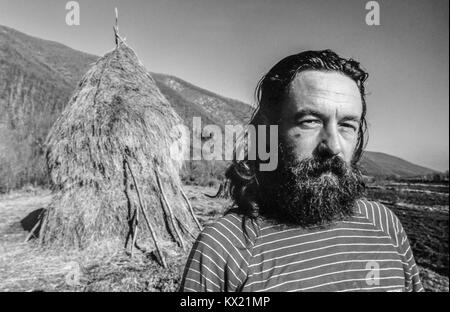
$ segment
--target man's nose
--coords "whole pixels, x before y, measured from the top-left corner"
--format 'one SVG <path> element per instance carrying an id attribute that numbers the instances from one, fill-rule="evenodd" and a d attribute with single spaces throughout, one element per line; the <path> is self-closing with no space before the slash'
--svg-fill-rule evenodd
<path id="1" fill-rule="evenodd" d="M 333 155 L 342 156 L 342 148 L 337 127 L 329 127 L 323 129 L 321 145 L 322 144 L 326 146 L 328 151 Z"/>

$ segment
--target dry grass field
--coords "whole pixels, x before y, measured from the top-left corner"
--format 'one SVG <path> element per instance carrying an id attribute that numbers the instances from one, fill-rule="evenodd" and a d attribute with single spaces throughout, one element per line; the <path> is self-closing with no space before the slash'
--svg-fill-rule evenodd
<path id="1" fill-rule="evenodd" d="M 51 201 L 51 194 L 48 190 L 31 189 L 0 196 L 0 291 L 176 291 L 178 287 L 187 254 L 175 249 L 167 256 L 168 266 L 165 270 L 156 264 L 151 253 L 145 254 L 137 252 L 132 259 L 123 249 L 123 242 L 110 241 L 83 251 L 60 252 L 59 250 L 43 250 L 39 248 L 36 241 L 24 242 L 29 233 L 23 229 L 21 221 L 32 212 L 44 207 Z M 200 222 L 204 225 L 213 221 L 222 214 L 223 210 L 227 205 L 224 199 L 211 199 L 203 194 L 214 194 L 215 189 L 196 186 L 185 186 L 185 191 L 191 202 Z"/>
<path id="2" fill-rule="evenodd" d="M 151 254 L 136 253 L 132 259 L 121 247 L 123 242 L 107 242 L 102 245 L 92 246 L 89 250 L 64 252 L 57 250 L 40 250 L 35 241 L 23 243 L 29 233 L 23 229 L 21 221 L 32 212 L 47 205 L 52 200 L 49 190 L 30 189 L 0 196 L 0 291 L 177 291 L 187 253 L 172 249 L 166 270 L 155 264 Z M 427 291 L 449 291 L 448 280 L 448 232 L 449 216 L 448 185 L 436 186 L 397 184 L 377 184 L 370 187 L 368 191 L 368 198 L 380 200 L 391 208 L 401 220 L 409 237 L 417 262 L 420 267 L 422 280 Z M 215 189 L 207 187 L 193 186 L 185 186 L 185 190 L 202 225 L 212 222 L 223 213 L 229 203 L 224 199 L 211 199 L 203 194 L 214 194 Z"/>

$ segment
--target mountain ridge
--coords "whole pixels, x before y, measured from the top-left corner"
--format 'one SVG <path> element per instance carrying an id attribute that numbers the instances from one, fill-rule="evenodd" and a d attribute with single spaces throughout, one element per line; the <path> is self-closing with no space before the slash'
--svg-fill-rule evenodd
<path id="1" fill-rule="evenodd" d="M 420 177 L 432 174 L 439 174 L 439 171 L 415 164 L 400 157 L 381 152 L 365 151 L 363 155 L 365 156 L 361 161 L 361 166 L 370 175 L 377 177 L 400 177 L 409 178 Z M 375 168 L 373 168 L 376 163 Z"/>
<path id="2" fill-rule="evenodd" d="M 68 103 L 69 99 L 81 78 L 89 68 L 99 57 L 94 55 L 76 50 L 57 42 L 33 37 L 8 27 L 0 25 L 0 165 L 0 184 L 3 183 L 1 176 L 14 176 L 16 186 L 25 183 L 40 183 L 45 175 L 44 147 L 43 143 L 50 127 Z M 202 117 L 202 124 L 216 124 L 222 127 L 226 124 L 246 124 L 254 108 L 243 102 L 220 95 L 169 74 L 149 72 L 161 91 L 189 127 L 193 116 Z M 384 177 L 391 176 L 410 177 L 436 173 L 437 171 L 420 166 L 388 154 L 377 152 L 365 152 L 361 164 L 367 175 Z"/>

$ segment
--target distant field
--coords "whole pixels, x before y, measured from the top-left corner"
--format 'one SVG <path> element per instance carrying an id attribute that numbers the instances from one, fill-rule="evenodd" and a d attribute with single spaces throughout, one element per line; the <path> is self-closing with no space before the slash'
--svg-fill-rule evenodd
<path id="1" fill-rule="evenodd" d="M 441 185 L 411 184 L 399 184 L 374 184 L 368 185 L 368 196 L 375 199 L 389 202 L 394 204 L 401 203 L 414 204 L 424 206 L 449 206 L 449 186 Z"/>
<path id="2" fill-rule="evenodd" d="M 443 281 L 446 285 L 448 292 L 449 258 L 449 186 L 440 184 L 388 183 L 370 184 L 367 193 L 369 199 L 381 201 L 389 207 L 398 217 L 402 223 L 409 238 L 417 264 L 428 270 L 423 273 L 432 274 L 435 272 L 447 278 Z M 428 289 L 432 289 L 437 285 L 431 285 L 427 284 Z M 427 277 L 422 276 L 422 280 L 428 281 Z"/>
<path id="3" fill-rule="evenodd" d="M 433 183 L 412 183 L 391 182 L 384 184 L 387 186 L 395 187 L 399 189 L 410 189 L 419 191 L 423 191 L 436 192 L 449 194 L 449 184 Z"/>

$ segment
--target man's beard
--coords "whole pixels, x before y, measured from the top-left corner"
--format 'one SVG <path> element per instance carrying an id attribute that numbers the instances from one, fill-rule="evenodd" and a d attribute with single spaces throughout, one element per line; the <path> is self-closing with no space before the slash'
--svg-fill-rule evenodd
<path id="1" fill-rule="evenodd" d="M 259 198 L 260 214 L 287 225 L 299 225 L 305 227 L 326 225 L 332 222 L 345 219 L 354 214 L 354 209 L 357 199 L 362 197 L 365 187 L 362 176 L 356 165 L 349 166 L 339 156 L 324 157 L 320 155 L 300 161 L 295 158 L 289 149 L 284 148 L 280 165 L 274 172 L 260 172 L 258 176 L 259 184 Z"/>

